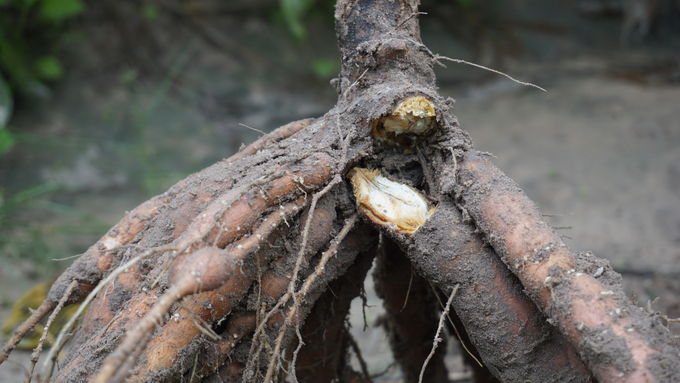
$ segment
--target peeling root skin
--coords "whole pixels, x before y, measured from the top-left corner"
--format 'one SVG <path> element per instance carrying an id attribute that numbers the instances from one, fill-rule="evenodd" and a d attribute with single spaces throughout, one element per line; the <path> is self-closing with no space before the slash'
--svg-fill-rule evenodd
<path id="1" fill-rule="evenodd" d="M 463 201 L 467 211 L 510 269 L 517 275 L 529 294 L 547 316 L 551 318 L 580 352 L 600 382 L 659 382 L 656 373 L 666 374 L 670 371 L 659 370 L 653 371 L 649 361 L 659 359 L 664 360 L 659 365 L 680 366 L 680 357 L 669 335 L 654 329 L 660 327 L 653 323 L 657 318 L 639 314 L 640 309 L 630 304 L 621 290 L 605 286 L 591 276 L 577 271 L 574 256 L 550 227 L 532 201 L 506 176 L 486 159 L 474 153 L 467 153 L 458 164 L 458 195 Z M 600 349 L 592 348 L 600 338 L 587 331 L 610 331 L 619 346 Z M 643 336 L 637 329 L 648 329 Z M 612 317 L 613 312 L 620 313 Z"/>

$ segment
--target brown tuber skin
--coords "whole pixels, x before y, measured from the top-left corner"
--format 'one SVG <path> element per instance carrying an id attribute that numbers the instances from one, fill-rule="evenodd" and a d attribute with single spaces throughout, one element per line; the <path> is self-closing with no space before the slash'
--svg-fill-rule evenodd
<path id="1" fill-rule="evenodd" d="M 658 319 L 629 304 L 616 281 L 603 279 L 611 270 L 596 278 L 585 273 L 594 261 L 570 253 L 523 193 L 497 169 L 473 152 L 472 142 L 448 110 L 453 103 L 438 95 L 432 67 L 438 60 L 421 42 L 417 23 L 418 0 L 339 0 L 336 9 L 336 32 L 343 61 L 340 76 L 334 83 L 339 95 L 338 105 L 321 118 L 287 125 L 235 155 L 181 181 L 169 191 L 141 205 L 120 222 L 57 280 L 47 299 L 0 353 L 1 363 L 21 337 L 65 297 L 69 303 L 82 300 L 92 291 L 102 289 L 85 316 L 82 327 L 56 380 L 65 382 L 90 380 L 124 382 L 132 372 L 131 381 L 258 381 L 283 378 L 287 363 L 298 354 L 293 340 L 327 285 L 373 253 L 378 240 L 375 231 L 358 221 L 355 206 L 343 177 L 355 166 L 378 168 L 392 175 L 403 172 L 406 162 L 421 164 L 421 173 L 408 182 L 438 205 L 435 213 L 410 237 L 394 235 L 420 274 L 449 294 L 455 288 L 454 305 L 472 340 L 494 375 L 508 381 L 582 381 L 588 378 L 575 349 L 600 382 L 680 381 L 678 349 Z M 421 137 L 416 132 L 400 142 L 410 147 L 387 149 L 371 137 L 371 127 L 386 117 L 392 127 L 404 125 L 389 118 L 402 99 L 425 98 L 434 115 L 422 122 L 411 112 L 406 125 L 434 128 Z M 301 234 L 299 212 L 312 201 L 321 203 L 322 195 L 330 201 L 326 225 L 310 225 L 312 231 Z M 181 300 L 185 317 L 196 317 L 205 334 L 186 318 L 176 322 L 174 304 Z M 554 331 L 526 297 L 513 272 L 535 304 L 558 331 Z M 475 233 L 481 233 L 507 265 L 503 264 Z M 285 237 L 275 247 L 268 244 L 275 231 Z M 342 333 L 337 316 L 332 318 L 335 338 Z M 131 256 L 136 263 L 127 269 L 119 267 Z M 462 226 L 459 209 L 473 221 Z M 169 262 L 178 255 L 178 261 L 168 278 Z M 221 331 L 222 339 L 210 340 L 211 331 Z M 65 293 L 75 280 L 79 284 L 72 294 Z M 317 376 L 332 376 L 329 369 L 320 369 Z M 172 323 L 156 331 L 172 314 Z M 347 381 L 355 381 L 358 375 L 347 374 Z M 300 251 L 306 245 L 319 251 Z M 236 334 L 239 342 L 226 340 Z M 319 355 L 310 347 L 308 356 Z M 309 238 L 302 246 L 299 236 Z M 384 165 L 390 157 L 394 167 Z M 430 346 L 432 339 L 419 339 Z M 390 236 L 390 228 L 380 227 Z"/>
<path id="2" fill-rule="evenodd" d="M 0 353 L 0 363 L 4 362 L 21 338 L 31 331 L 36 324 L 53 310 L 70 284 L 74 280 L 79 282 L 78 288 L 71 294 L 67 304 L 80 302 L 98 284 L 102 277 L 116 262 L 122 252 L 121 247 L 131 244 L 134 239 L 147 231 L 155 219 L 165 216 L 174 224 L 173 240 L 183 233 L 191 220 L 201 211 L 206 202 L 216 197 L 210 196 L 209 191 L 191 188 L 192 180 L 201 179 L 203 183 L 216 185 L 223 190 L 229 190 L 230 184 L 221 179 L 214 179 L 215 173 L 210 171 L 215 167 L 227 165 L 263 149 L 267 145 L 281 141 L 309 126 L 313 122 L 312 118 L 293 122 L 279 128 L 268 135 L 253 143 L 236 155 L 218 164 L 177 183 L 167 192 L 143 203 L 129 213 L 107 232 L 97 243 L 92 246 L 65 272 L 59 278 L 53 285 L 46 300 L 21 327 L 15 330 L 15 335 L 9 340 Z M 172 201 L 182 200 L 182 205 L 175 209 L 169 207 Z M 109 309 L 103 318 L 110 318 L 114 315 Z M 109 304 L 103 301 L 102 309 Z M 86 322 L 91 318 L 98 319 L 94 316 L 89 316 Z"/>
<path id="3" fill-rule="evenodd" d="M 207 247 L 191 253 L 184 262 L 176 262 L 169 272 L 168 279 L 172 286 L 182 286 L 178 293 L 183 296 L 204 291 L 209 291 L 220 287 L 232 276 L 236 267 L 236 259 L 226 250 L 222 250 L 212 247 Z"/>
<path id="4" fill-rule="evenodd" d="M 449 200 L 440 202 L 432 217 L 411 237 L 395 236 L 396 242 L 406 249 L 409 257 L 415 268 L 422 276 L 431 281 L 448 295 L 455 285 L 459 285 L 452 305 L 464 325 L 472 343 L 481 356 L 483 363 L 501 381 L 585 382 L 590 380 L 590 375 L 573 347 L 551 326 L 547 324 L 536 307 L 522 291 L 522 287 L 497 256 L 475 231 L 474 226 L 464 223 L 461 213 Z M 438 230 L 444 226 L 448 230 Z"/>
<path id="5" fill-rule="evenodd" d="M 180 350 L 202 333 L 187 316 L 171 320 L 162 329 L 160 334 L 151 340 L 146 360 L 142 362 L 136 375 L 130 378 L 131 382 L 149 374 L 154 374 L 173 369 L 173 362 Z M 235 309 L 243 296 L 232 293 L 236 291 L 244 291 L 246 287 L 252 285 L 256 270 L 248 270 L 246 266 L 242 273 L 238 272 L 226 283 L 216 290 L 195 295 L 185 299 L 183 306 L 190 310 L 199 318 L 209 324 L 217 323 Z M 224 362 L 234 346 L 250 335 L 255 328 L 259 312 L 238 311 L 227 318 L 228 324 L 223 336 L 218 342 L 218 351 L 213 362 L 207 364 L 197 371 L 200 375 L 207 376 Z M 288 270 L 281 276 L 280 269 L 287 263 L 291 263 L 292 254 L 286 253 L 274 262 L 278 265 L 268 269 L 261 277 L 261 299 L 266 302 L 277 301 L 287 290 L 292 270 Z M 306 256 L 310 257 L 316 254 L 330 238 L 333 220 L 335 216 L 334 204 L 320 203 L 317 208 L 310 224 L 316 228 L 308 239 Z M 267 238 L 266 244 L 272 244 L 277 241 L 273 237 L 281 233 L 276 232 Z M 309 217 L 308 211 L 301 216 L 301 228 Z M 257 262 L 264 267 L 265 259 L 259 251 Z M 204 301 L 214 302 L 210 307 L 205 307 Z M 262 249 L 269 249 L 270 245 L 264 245 Z"/>
<path id="6" fill-rule="evenodd" d="M 130 371 L 124 369 L 125 363 L 132 355 L 139 354 L 149 340 L 152 331 L 155 325 L 163 323 L 165 315 L 179 300 L 188 295 L 217 288 L 225 284 L 234 274 L 235 269 L 248 256 L 258 249 L 262 238 L 268 238 L 277 226 L 286 218 L 298 212 L 304 200 L 282 206 L 281 211 L 268 216 L 252 236 L 247 237 L 223 250 L 213 247 L 205 247 L 189 255 L 187 259 L 180 263 L 169 276 L 171 284 L 169 289 L 165 292 L 145 315 L 143 319 L 130 330 L 123 342 L 114 352 L 107 357 L 94 382 L 100 383 L 111 382 L 123 382 L 127 377 Z M 138 312 L 144 310 L 140 308 Z"/>
<path id="7" fill-rule="evenodd" d="M 506 176 L 488 161 L 475 153 L 467 153 L 458 164 L 458 194 L 464 203 L 468 212 L 507 265 L 520 280 L 533 300 L 547 317 L 551 319 L 578 350 L 600 382 L 660 382 L 665 380 L 663 368 L 670 368 L 674 376 L 680 376 L 680 354 L 658 317 L 648 315 L 630 303 L 621 290 L 620 285 L 605 284 L 580 269 L 574 256 L 550 227 L 532 201 Z"/>

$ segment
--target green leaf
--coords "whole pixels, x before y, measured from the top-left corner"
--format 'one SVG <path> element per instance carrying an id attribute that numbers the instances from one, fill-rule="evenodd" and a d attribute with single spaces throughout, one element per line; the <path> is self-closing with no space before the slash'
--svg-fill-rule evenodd
<path id="1" fill-rule="evenodd" d="M 9 151 L 14 144 L 15 140 L 12 134 L 6 128 L 2 127 L 1 129 L 0 127 L 0 155 L 4 154 L 5 152 Z"/>
<path id="2" fill-rule="evenodd" d="M 13 100 L 11 91 L 9 86 L 0 72 L 0 129 L 6 125 L 10 118 L 12 113 L 13 107 Z M 0 155 L 2 152 L 0 150 Z"/>
<path id="3" fill-rule="evenodd" d="M 59 59 L 54 56 L 43 56 L 35 61 L 35 70 L 37 77 L 43 80 L 56 80 L 62 78 L 64 74 L 64 71 Z"/>
<path id="4" fill-rule="evenodd" d="M 82 0 L 42 0 L 40 4 L 40 17 L 45 21 L 52 22 L 58 24 L 68 19 L 76 16 L 82 13 L 86 7 Z"/>
<path id="5" fill-rule="evenodd" d="M 314 3 L 314 0 L 280 0 L 280 6 L 282 13 L 291 33 L 296 40 L 301 41 L 306 37 L 306 29 L 303 24 L 302 20 Z"/>
<path id="6" fill-rule="evenodd" d="M 21 44 L 2 35 L 0 35 L 0 66 L 5 74 L 7 75 L 8 81 L 14 88 L 22 90 L 27 82 L 34 80 L 30 68 L 29 61 L 27 56 L 22 48 Z"/>
<path id="7" fill-rule="evenodd" d="M 153 4 L 144 4 L 142 9 L 142 13 L 144 17 L 147 21 L 151 22 L 155 21 L 158 17 L 160 13 L 160 9 L 157 5 Z"/>
<path id="8" fill-rule="evenodd" d="M 312 72 L 318 77 L 322 79 L 327 79 L 331 77 L 336 75 L 340 70 L 340 64 L 338 60 L 328 59 L 323 58 L 321 59 L 317 59 L 312 62 Z"/>

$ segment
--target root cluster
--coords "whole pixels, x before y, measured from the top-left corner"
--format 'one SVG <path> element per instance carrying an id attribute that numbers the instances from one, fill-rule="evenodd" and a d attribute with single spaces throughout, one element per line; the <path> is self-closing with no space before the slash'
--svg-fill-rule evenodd
<path id="1" fill-rule="evenodd" d="M 77 315 L 65 326 L 39 374 L 42 381 L 152 382 L 266 382 L 290 380 L 300 382 L 369 382 L 373 379 L 345 323 L 351 300 L 362 294 L 364 279 L 375 259 L 374 279 L 387 311 L 383 320 L 395 358 L 408 382 L 447 382 L 442 332 L 446 326 L 462 340 L 477 379 L 547 382 L 680 382 L 680 353 L 661 318 L 633 305 L 622 292 L 619 278 L 607 262 L 590 255 L 572 253 L 516 184 L 473 149 L 471 140 L 448 110 L 453 102 L 438 96 L 432 67 L 438 60 L 420 41 L 417 22 L 417 1 L 360 1 L 338 1 L 336 12 L 337 35 L 344 65 L 336 84 L 339 103 L 322 118 L 291 123 L 258 140 L 234 156 L 189 177 L 130 212 L 57 279 L 44 303 L 18 328 L 0 354 L 1 364 L 21 339 L 43 318 L 70 303 L 82 302 L 89 308 L 80 320 Z M 357 201 L 348 175 L 356 168 L 374 169 L 388 180 L 365 190 L 379 195 Z M 404 195 L 417 196 L 426 213 L 407 226 L 390 220 L 401 215 L 377 210 L 409 203 Z M 56 357 L 78 321 L 68 357 L 56 368 Z M 353 370 L 349 362 L 351 352 L 360 360 L 360 371 Z M 32 359 L 31 375 L 42 346 L 43 338 Z"/>

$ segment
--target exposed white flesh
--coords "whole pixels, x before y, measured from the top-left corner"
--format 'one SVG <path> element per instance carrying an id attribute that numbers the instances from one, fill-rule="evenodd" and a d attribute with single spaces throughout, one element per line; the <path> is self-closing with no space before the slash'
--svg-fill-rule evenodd
<path id="1" fill-rule="evenodd" d="M 369 219 L 378 224 L 389 228 L 403 234 L 413 234 L 429 217 L 435 210 L 419 192 L 407 185 L 392 181 L 382 176 L 379 171 L 360 168 L 355 168 L 349 173 L 354 189 L 354 194 L 358 204 L 358 208 L 366 214 Z"/>

